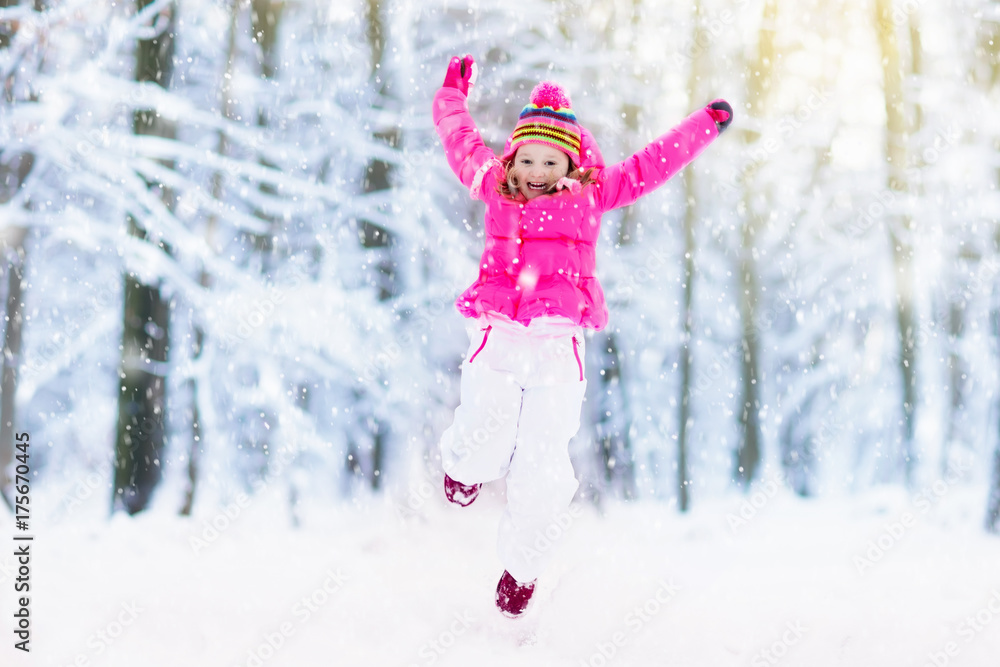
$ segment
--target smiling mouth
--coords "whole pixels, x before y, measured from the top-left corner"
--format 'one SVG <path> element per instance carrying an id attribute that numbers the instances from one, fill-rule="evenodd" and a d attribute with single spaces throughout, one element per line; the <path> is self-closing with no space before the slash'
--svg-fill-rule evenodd
<path id="1" fill-rule="evenodd" d="M 548 183 L 538 183 L 528 182 L 527 185 L 530 190 L 537 191 L 545 191 L 548 187 Z"/>

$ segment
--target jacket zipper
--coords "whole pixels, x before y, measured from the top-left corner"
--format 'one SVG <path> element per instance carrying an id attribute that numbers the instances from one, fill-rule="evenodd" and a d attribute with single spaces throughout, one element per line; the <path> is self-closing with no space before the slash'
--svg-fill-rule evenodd
<path id="1" fill-rule="evenodd" d="M 579 371 L 579 380 L 582 381 L 584 380 L 584 374 L 581 360 L 579 355 L 578 346 L 579 344 L 576 336 L 573 336 L 572 343 L 573 341 L 573 347 L 574 355 L 576 359 L 578 365 Z"/>
<path id="2" fill-rule="evenodd" d="M 469 360 L 470 365 L 474 361 L 477 355 L 483 350 L 486 345 L 490 332 L 492 328 L 492 325 L 489 325 L 484 329 L 485 333 L 482 342 L 478 349 L 473 353 Z"/>

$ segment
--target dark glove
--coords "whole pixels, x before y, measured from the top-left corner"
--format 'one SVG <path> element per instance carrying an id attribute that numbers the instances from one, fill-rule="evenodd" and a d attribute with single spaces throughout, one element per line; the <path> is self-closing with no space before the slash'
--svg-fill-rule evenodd
<path id="1" fill-rule="evenodd" d="M 463 95 L 468 96 L 469 89 L 474 85 L 477 73 L 477 67 L 472 56 L 467 54 L 461 58 L 455 56 L 451 60 L 442 86 L 455 88 L 459 90 Z"/>
<path id="2" fill-rule="evenodd" d="M 729 126 L 732 121 L 733 115 L 733 110 L 730 104 L 722 99 L 717 99 L 709 104 L 706 108 L 716 123 L 718 131 L 720 134 Z"/>

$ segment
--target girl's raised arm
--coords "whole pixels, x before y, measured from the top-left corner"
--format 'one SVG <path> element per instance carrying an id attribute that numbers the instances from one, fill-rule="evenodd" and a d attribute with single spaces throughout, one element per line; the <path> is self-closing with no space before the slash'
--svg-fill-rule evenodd
<path id="1" fill-rule="evenodd" d="M 633 204 L 637 199 L 659 187 L 698 156 L 732 121 L 732 107 L 723 100 L 717 100 L 693 113 L 680 123 L 629 158 L 604 170 L 600 178 L 600 198 L 603 211 Z"/>
<path id="2" fill-rule="evenodd" d="M 435 95 L 433 102 L 433 121 L 444 146 L 447 160 L 452 170 L 466 187 L 471 187 L 482 167 L 497 156 L 483 141 L 468 109 L 467 97 L 469 89 L 475 82 L 475 64 L 471 56 L 467 55 L 462 58 L 452 57 L 443 84 Z"/>

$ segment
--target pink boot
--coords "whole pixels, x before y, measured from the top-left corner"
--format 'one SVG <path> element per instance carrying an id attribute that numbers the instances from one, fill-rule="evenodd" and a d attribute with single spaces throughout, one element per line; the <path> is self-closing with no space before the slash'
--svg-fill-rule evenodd
<path id="1" fill-rule="evenodd" d="M 537 579 L 526 583 L 518 583 L 506 570 L 498 583 L 495 600 L 497 606 L 501 613 L 510 618 L 515 618 L 524 613 L 529 605 Z"/>
<path id="2" fill-rule="evenodd" d="M 446 474 L 444 478 L 444 488 L 447 499 L 451 502 L 460 506 L 465 507 L 471 504 L 477 497 L 481 488 L 482 484 L 466 485 L 462 484 L 452 479 Z"/>

